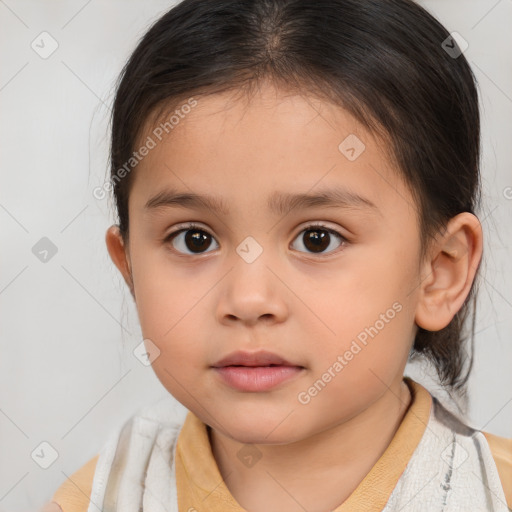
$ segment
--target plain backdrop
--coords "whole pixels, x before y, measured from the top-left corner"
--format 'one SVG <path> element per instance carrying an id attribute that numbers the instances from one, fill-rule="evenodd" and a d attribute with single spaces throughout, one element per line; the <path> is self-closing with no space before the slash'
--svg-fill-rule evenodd
<path id="1" fill-rule="evenodd" d="M 0 400 L 0 511 L 36 511 L 66 478 L 99 452 L 111 432 L 142 406 L 168 394 L 149 367 L 142 365 L 132 352 L 142 339 L 132 298 L 108 256 L 104 241 L 105 231 L 115 220 L 111 201 L 94 199 L 92 189 L 103 184 L 107 175 L 108 119 L 115 81 L 126 59 L 150 24 L 174 4 L 168 1 L 81 1 L 0 0 L 0 130 L 1 160 L 0 215 L 1 226 L 0 305 L 1 309 Z M 459 32 L 469 44 L 464 53 L 474 70 L 481 92 L 484 205 L 480 215 L 485 235 L 485 250 L 476 329 L 475 365 L 469 385 L 469 423 L 476 428 L 512 438 L 512 182 L 512 76 L 511 53 L 512 0 L 431 0 L 422 2 L 451 31 Z M 427 369 L 411 365 L 406 372 L 424 384 L 431 392 L 443 397 Z M 177 415 L 187 412 L 177 403 Z"/>

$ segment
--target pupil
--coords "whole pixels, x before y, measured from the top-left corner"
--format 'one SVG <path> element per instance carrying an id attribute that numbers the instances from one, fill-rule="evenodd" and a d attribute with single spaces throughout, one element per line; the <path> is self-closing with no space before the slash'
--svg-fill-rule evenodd
<path id="1" fill-rule="evenodd" d="M 209 237 L 209 235 L 201 231 L 194 231 L 190 230 L 186 232 L 185 239 L 186 244 L 189 250 L 193 252 L 201 252 L 201 249 L 207 249 L 209 244 L 203 247 L 204 243 Z"/>
<path id="2" fill-rule="evenodd" d="M 320 252 L 324 250 L 329 246 L 330 236 L 328 232 L 320 230 L 308 230 L 305 234 L 305 241 L 304 243 L 305 247 L 314 252 Z"/>
<path id="3" fill-rule="evenodd" d="M 309 230 L 305 232 L 304 239 L 305 237 L 304 246 L 313 252 L 323 252 L 329 245 L 330 239 L 330 235 L 327 231 L 317 230 Z M 208 248 L 209 243 L 206 243 L 210 237 L 207 233 L 200 231 L 194 231 L 190 230 L 186 232 L 185 241 L 188 248 L 193 252 L 200 252 Z"/>

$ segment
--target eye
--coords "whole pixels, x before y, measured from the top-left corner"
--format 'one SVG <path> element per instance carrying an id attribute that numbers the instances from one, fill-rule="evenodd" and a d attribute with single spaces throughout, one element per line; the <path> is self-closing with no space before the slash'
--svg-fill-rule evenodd
<path id="1" fill-rule="evenodd" d="M 191 223 L 185 228 L 174 231 L 165 238 L 165 243 L 170 242 L 174 249 L 181 253 L 190 254 L 200 254 L 206 252 L 205 249 L 208 249 L 214 239 L 209 233 L 199 226 Z M 189 249 L 189 253 L 185 252 Z"/>
<path id="2" fill-rule="evenodd" d="M 299 251 L 303 248 L 315 254 L 324 253 L 327 248 L 332 247 L 336 237 L 340 242 L 338 246 L 341 246 L 346 240 L 344 237 L 335 231 L 320 224 L 314 224 L 308 226 L 302 231 L 303 235 L 296 238 L 299 242 Z"/>

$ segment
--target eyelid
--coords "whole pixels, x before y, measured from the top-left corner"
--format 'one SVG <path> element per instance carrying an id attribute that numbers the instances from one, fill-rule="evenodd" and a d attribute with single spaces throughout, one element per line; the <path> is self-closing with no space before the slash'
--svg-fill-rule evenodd
<path id="1" fill-rule="evenodd" d="M 305 231 L 309 231 L 318 228 L 331 234 L 339 238 L 340 240 L 340 246 L 333 250 L 325 253 L 312 253 L 300 251 L 296 251 L 307 257 L 314 256 L 314 259 L 317 260 L 321 258 L 327 258 L 340 252 L 344 250 L 345 246 L 350 243 L 350 240 L 336 229 L 323 222 L 319 221 L 310 221 L 309 223 L 307 222 L 299 228 L 297 232 L 293 238 L 292 243 L 296 240 L 299 234 Z"/>
<path id="2" fill-rule="evenodd" d="M 201 229 L 208 233 L 209 235 L 213 236 L 209 228 L 205 227 L 201 223 L 193 221 L 189 221 L 178 225 L 169 233 L 165 235 L 164 240 L 168 240 L 172 235 L 175 235 L 184 230 L 191 229 Z M 311 221 L 302 224 L 295 234 L 295 237 L 300 233 L 308 228 L 321 228 L 333 233 L 348 241 L 348 238 L 342 234 L 336 229 L 323 222 L 319 221 Z"/>
<path id="3" fill-rule="evenodd" d="M 329 231 L 338 234 L 343 237 L 344 236 L 340 233 L 339 233 L 337 229 L 333 227 L 328 224 L 321 221 L 310 221 L 302 224 L 298 229 L 296 234 L 298 234 L 303 231 L 312 228 L 321 228 L 327 231 Z"/>
<path id="4" fill-rule="evenodd" d="M 200 223 L 191 221 L 176 225 L 173 230 L 169 233 L 164 236 L 164 241 L 169 240 L 172 236 L 176 235 L 182 231 L 193 229 L 198 229 L 202 230 L 206 232 L 213 237 L 212 233 L 211 233 L 209 228 L 206 227 Z"/>
<path id="5" fill-rule="evenodd" d="M 311 221 L 307 222 L 300 227 L 295 234 L 293 240 L 303 231 L 312 229 L 316 228 L 320 228 L 341 238 L 344 243 L 350 243 L 350 237 L 345 235 L 341 232 L 340 228 L 333 227 L 328 224 L 321 221 Z"/>
<path id="6" fill-rule="evenodd" d="M 215 236 L 211 234 L 210 229 L 204 227 L 201 223 L 193 221 L 189 221 L 175 226 L 173 230 L 169 233 L 164 236 L 162 242 L 165 246 L 166 244 L 173 245 L 173 240 L 180 234 L 187 231 L 192 230 L 196 230 L 205 232 L 209 235 L 215 240 L 218 245 L 220 245 Z M 184 257 L 187 258 L 193 256 L 197 258 L 201 258 L 207 256 L 211 252 L 215 251 L 208 251 L 200 253 L 193 254 L 189 254 L 181 252 L 173 248 L 170 250 L 180 258 Z"/>

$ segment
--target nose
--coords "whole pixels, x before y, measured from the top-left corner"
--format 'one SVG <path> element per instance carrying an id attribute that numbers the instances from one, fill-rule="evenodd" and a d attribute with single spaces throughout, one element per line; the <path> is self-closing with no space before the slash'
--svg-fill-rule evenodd
<path id="1" fill-rule="evenodd" d="M 233 260 L 233 266 L 222 281 L 217 308 L 217 315 L 219 322 L 228 325 L 238 321 L 248 326 L 252 326 L 262 322 L 267 323 L 282 323 L 286 318 L 289 310 L 288 303 L 289 296 L 286 292 L 287 288 L 275 265 L 273 265 L 262 255 L 250 264 L 237 255 Z"/>

